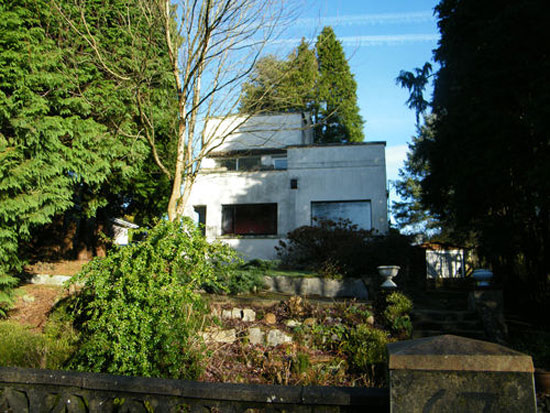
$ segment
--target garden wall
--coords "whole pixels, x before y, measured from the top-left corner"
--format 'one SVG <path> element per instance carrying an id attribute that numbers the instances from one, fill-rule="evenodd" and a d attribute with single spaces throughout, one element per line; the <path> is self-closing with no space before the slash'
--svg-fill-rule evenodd
<path id="1" fill-rule="evenodd" d="M 334 298 L 341 297 L 353 297 L 365 300 L 368 298 L 368 291 L 364 280 L 352 278 L 338 280 L 316 277 L 297 277 L 275 276 L 265 276 L 264 281 L 266 288 L 270 291 L 284 294 L 310 296 L 314 295 L 324 297 Z"/>
<path id="2" fill-rule="evenodd" d="M 387 389 L 353 388 L 349 387 L 285 386 L 189 382 L 175 380 L 133 377 L 124 377 L 101 374 L 29 369 L 0 368 L 0 411 L 29 412 L 56 411 L 81 412 L 103 412 L 120 411 L 143 412 L 276 412 L 284 411 L 293 412 L 389 412 L 389 394 Z"/>

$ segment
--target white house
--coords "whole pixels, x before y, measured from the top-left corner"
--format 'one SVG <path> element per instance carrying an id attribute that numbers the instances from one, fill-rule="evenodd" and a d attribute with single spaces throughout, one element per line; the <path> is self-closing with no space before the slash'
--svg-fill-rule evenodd
<path id="1" fill-rule="evenodd" d="M 234 117 L 229 120 L 210 120 L 207 127 L 210 133 L 224 134 L 228 130 L 233 131 L 226 140 L 218 141 L 210 157 L 204 160 L 201 171 L 193 187 L 185 213 L 204 225 L 207 238 L 224 240 L 249 258 L 276 259 L 275 245 L 290 231 L 300 226 L 312 224 L 312 218 L 347 218 L 365 229 L 372 229 L 382 234 L 388 231 L 385 156 L 385 142 L 313 145 L 313 132 L 308 117 L 300 113 L 257 116 L 243 123 L 243 118 Z"/>

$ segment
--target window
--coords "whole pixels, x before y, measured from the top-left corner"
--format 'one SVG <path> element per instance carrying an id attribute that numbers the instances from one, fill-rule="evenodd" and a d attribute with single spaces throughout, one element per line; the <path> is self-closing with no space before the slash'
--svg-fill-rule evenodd
<path id="1" fill-rule="evenodd" d="M 261 169 L 261 157 L 259 156 L 250 156 L 252 157 L 247 157 L 237 158 L 237 170 L 240 171 L 256 171 Z"/>
<path id="2" fill-rule="evenodd" d="M 277 234 L 277 203 L 269 203 L 267 204 L 244 204 L 222 205 L 222 234 L 249 235 L 273 235 Z"/>
<path id="3" fill-rule="evenodd" d="M 206 223 L 206 206 L 202 205 L 198 205 L 200 206 L 194 206 L 194 214 L 195 212 L 194 221 L 197 223 L 201 229 L 203 235 L 205 235 Z"/>
<path id="4" fill-rule="evenodd" d="M 216 161 L 218 167 L 225 168 L 228 170 L 232 170 L 233 171 L 237 169 L 237 162 L 236 158 L 226 158 L 224 159 L 220 159 Z"/>
<path id="5" fill-rule="evenodd" d="M 256 171 L 261 169 L 261 156 L 248 156 L 250 157 L 228 158 L 223 158 L 216 161 L 218 166 L 218 167 L 225 168 L 231 171 Z"/>
<path id="6" fill-rule="evenodd" d="M 285 157 L 275 157 L 277 158 L 273 158 L 273 165 L 275 170 L 286 170 L 287 168 L 287 158 Z"/>
<path id="7" fill-rule="evenodd" d="M 327 201 L 325 202 L 311 202 L 311 210 L 312 224 L 313 222 L 313 218 L 322 219 L 338 220 L 339 219 L 349 219 L 352 223 L 357 225 L 362 229 L 368 230 L 372 229 L 371 216 L 371 201 Z"/>

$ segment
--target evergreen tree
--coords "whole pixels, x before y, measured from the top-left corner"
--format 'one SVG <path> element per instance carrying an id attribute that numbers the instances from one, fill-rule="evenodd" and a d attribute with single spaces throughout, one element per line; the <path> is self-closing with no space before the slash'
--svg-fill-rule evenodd
<path id="1" fill-rule="evenodd" d="M 21 269 L 22 263 L 19 245 L 31 237 L 32 231 L 38 229 L 77 204 L 80 214 L 94 217 L 99 209 L 108 206 L 111 195 L 125 188 L 130 193 L 133 179 L 147 170 L 144 163 L 150 155 L 148 144 L 134 137 L 140 131 L 138 109 L 132 102 L 136 91 L 117 88 L 109 74 L 98 70 L 90 61 L 93 51 L 82 38 L 73 34 L 51 3 L 45 0 L 30 2 L 16 1 L 0 2 L 0 275 Z M 113 52 L 130 64 L 139 64 L 139 60 L 131 60 L 130 45 L 116 28 L 116 19 L 124 18 L 117 8 L 125 2 L 113 1 L 109 4 L 89 3 L 98 19 L 93 23 L 103 31 L 103 41 L 110 42 Z M 169 127 L 169 118 L 166 114 L 168 92 L 160 86 L 162 81 L 158 68 L 143 68 L 144 73 L 155 74 L 157 86 L 155 111 L 158 117 L 165 119 L 165 128 Z M 66 3 L 63 10 L 70 11 L 70 3 Z M 152 54 L 156 52 L 150 48 L 143 48 Z M 157 64 L 162 67 L 162 57 Z M 158 139 L 162 139 L 162 127 Z"/>
<path id="2" fill-rule="evenodd" d="M 423 125 L 417 127 L 417 135 L 413 137 L 412 143 L 410 144 L 406 159 L 403 168 L 399 170 L 399 179 L 395 184 L 395 189 L 401 200 L 393 203 L 392 208 L 393 215 L 399 227 L 407 232 L 418 233 L 430 233 L 441 229 L 440 223 L 421 202 L 421 197 L 422 193 L 421 182 L 429 172 L 429 167 L 423 154 L 422 148 L 430 141 L 434 139 L 433 116 L 427 116 Z"/>
<path id="3" fill-rule="evenodd" d="M 304 39 L 287 60 L 281 60 L 271 56 L 261 59 L 249 81 L 244 84 L 240 111 L 253 114 L 256 110 L 276 112 L 311 111 L 316 128 L 316 142 L 321 143 L 350 142 L 361 142 L 364 138 L 362 129 L 364 122 L 359 113 L 356 94 L 357 86 L 348 64 L 341 44 L 330 27 L 325 27 L 317 40 L 315 49 L 310 49 Z"/>
<path id="4" fill-rule="evenodd" d="M 274 56 L 268 56 L 259 60 L 248 82 L 243 84 L 243 94 L 239 111 L 247 113 L 305 111 L 310 110 L 314 99 L 315 87 L 317 75 L 317 62 L 314 51 L 309 48 L 307 43 L 303 40 L 294 52 L 288 56 L 287 60 L 281 60 Z"/>
<path id="5" fill-rule="evenodd" d="M 343 141 L 352 142 L 361 142 L 364 138 L 362 129 L 364 123 L 359 113 L 356 94 L 357 86 L 346 59 L 341 43 L 337 39 L 332 28 L 328 26 L 323 29 L 316 42 L 316 50 L 319 72 L 319 77 L 317 85 L 317 96 L 315 104 L 315 122 L 318 126 L 316 136 L 317 141 L 321 143 L 339 142 Z"/>
<path id="6" fill-rule="evenodd" d="M 505 289 L 514 294 L 514 302 L 523 307 L 538 305 L 538 314 L 547 314 L 550 294 L 550 198 L 550 121 L 550 30 L 546 20 L 550 12 L 550 4 L 538 1 L 510 1 L 442 0 L 436 8 L 441 39 L 433 57 L 440 67 L 435 75 L 434 92 L 431 104 L 434 116 L 429 139 L 413 144 L 413 157 L 420 160 L 425 171 L 419 177 L 421 206 L 451 226 L 455 237 L 468 238 L 468 233 L 473 234 L 478 254 L 503 282 Z"/>

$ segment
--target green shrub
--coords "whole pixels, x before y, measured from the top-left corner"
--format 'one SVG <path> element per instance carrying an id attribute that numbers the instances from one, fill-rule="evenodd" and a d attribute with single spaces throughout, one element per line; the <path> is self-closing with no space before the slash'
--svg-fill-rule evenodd
<path id="1" fill-rule="evenodd" d="M 224 269 L 223 276 L 217 276 L 215 285 L 211 284 L 206 284 L 202 286 L 207 292 L 221 294 L 219 293 L 240 294 L 252 292 L 260 290 L 264 287 L 264 278 L 265 273 L 271 270 L 277 265 L 272 261 L 255 259 L 243 264 L 238 260 L 233 260 L 232 265 L 226 265 Z"/>
<path id="2" fill-rule="evenodd" d="M 412 301 L 406 296 L 399 292 L 394 292 L 386 297 L 386 307 L 384 311 L 384 317 L 389 328 L 395 333 L 400 336 L 404 335 L 406 337 L 411 335 L 412 331 L 412 325 L 409 314 L 412 311 L 413 305 Z"/>
<path id="3" fill-rule="evenodd" d="M 16 278 L 4 272 L 2 264 L 0 267 L 0 317 L 5 317 L 7 310 L 9 310 L 13 304 L 13 289 L 18 281 Z"/>
<path id="4" fill-rule="evenodd" d="M 48 322 L 44 333 L 34 332 L 27 326 L 8 321 L 0 322 L 0 365 L 8 367 L 62 369 L 67 361 L 75 350 L 76 336 L 73 330 L 69 326 Z"/>
<path id="5" fill-rule="evenodd" d="M 81 345 L 70 366 L 79 370 L 126 375 L 196 379 L 202 373 L 204 353 L 203 344 L 197 333 L 205 319 L 206 307 L 197 290 L 204 285 L 218 286 L 219 279 L 225 276 L 226 266 L 232 266 L 237 259 L 233 250 L 222 244 L 209 244 L 196 226 L 187 218 L 180 223 L 162 222 L 148 232 L 147 237 L 141 242 L 112 250 L 105 258 L 92 261 L 71 281 L 85 283 L 79 294 L 74 313 L 75 322 L 81 333 Z"/>
<path id="6" fill-rule="evenodd" d="M 550 370 L 550 332 L 546 331 L 528 331 L 530 332 L 515 331 L 514 334 L 510 334 L 509 343 L 510 347 L 530 355 L 533 359 L 533 362 L 536 368 Z"/>
<path id="7" fill-rule="evenodd" d="M 377 274 L 376 266 L 394 264 L 402 267 L 402 272 L 408 267 L 409 257 L 412 251 L 409 238 L 396 232 L 391 232 L 385 236 L 376 235 L 371 231 L 362 230 L 348 220 L 341 219 L 336 221 L 326 220 L 316 220 L 314 225 L 300 227 L 288 233 L 286 241 L 280 241 L 276 248 L 282 267 L 314 271 L 331 278 L 350 277 L 358 277 L 368 274 Z"/>
<path id="8" fill-rule="evenodd" d="M 361 372 L 368 372 L 373 365 L 387 362 L 387 355 L 386 346 L 390 341 L 386 332 L 372 327 L 365 324 L 359 324 L 351 330 L 347 339 L 343 345 L 343 352 L 347 355 L 349 364 L 352 369 Z"/>
<path id="9" fill-rule="evenodd" d="M 231 294 L 241 294 L 245 293 L 254 292 L 263 288 L 264 284 L 263 273 L 260 271 L 252 269 L 248 270 L 235 270 L 225 285 L 227 290 Z"/>

